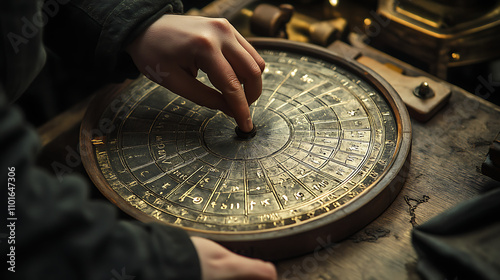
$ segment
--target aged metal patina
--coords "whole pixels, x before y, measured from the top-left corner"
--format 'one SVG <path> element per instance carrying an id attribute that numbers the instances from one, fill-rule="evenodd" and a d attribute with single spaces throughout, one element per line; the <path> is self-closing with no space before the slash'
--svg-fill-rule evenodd
<path id="1" fill-rule="evenodd" d="M 312 251 L 317 245 L 317 236 L 333 242 L 353 233 L 378 216 L 395 198 L 407 175 L 411 142 L 410 120 L 403 103 L 392 88 L 372 71 L 354 61 L 343 59 L 319 47 L 275 39 L 252 39 L 252 43 L 266 61 L 262 95 L 250 108 L 255 128 L 255 137 L 241 138 L 235 133 L 236 121 L 220 112 L 199 106 L 144 78 L 138 79 L 122 92 L 98 97 L 90 106 L 81 131 L 82 154 L 87 171 L 98 188 L 113 202 L 126 212 L 142 221 L 156 221 L 183 228 L 192 234 L 213 239 L 240 253 L 267 259 L 278 259 Z M 210 85 L 207 76 L 200 72 L 199 79 Z"/>

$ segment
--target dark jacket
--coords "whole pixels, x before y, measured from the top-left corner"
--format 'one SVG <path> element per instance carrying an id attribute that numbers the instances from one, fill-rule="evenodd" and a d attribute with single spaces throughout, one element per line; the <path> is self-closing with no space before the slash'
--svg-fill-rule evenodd
<path id="1" fill-rule="evenodd" d="M 67 176 L 60 180 L 35 167 L 34 163 L 39 141 L 34 129 L 24 120 L 21 110 L 11 103 L 23 93 L 42 67 L 46 57 L 44 43 L 64 58 L 83 67 L 92 67 L 111 77 L 123 77 L 137 72 L 123 48 L 136 36 L 164 13 L 180 12 L 182 8 L 180 2 L 173 0 L 73 0 L 49 0 L 44 2 L 33 0 L 1 0 L 0 5 L 0 30 L 3 42 L 0 46 L 0 160 L 2 188 L 0 192 L 1 221 L 0 238 L 2 260 L 1 279 L 117 279 L 200 279 L 200 265 L 195 249 L 185 232 L 171 227 L 118 220 L 115 207 L 105 201 L 90 201 L 88 191 L 90 187 L 82 179 L 75 176 Z M 55 40 L 59 36 L 65 40 Z"/>

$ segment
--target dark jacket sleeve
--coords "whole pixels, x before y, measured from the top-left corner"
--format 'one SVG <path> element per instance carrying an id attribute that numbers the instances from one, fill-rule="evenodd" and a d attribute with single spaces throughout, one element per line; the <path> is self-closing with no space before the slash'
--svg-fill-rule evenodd
<path id="1" fill-rule="evenodd" d="M 75 176 L 67 176 L 60 180 L 35 167 L 35 157 L 39 144 L 39 140 L 33 128 L 24 121 L 21 111 L 14 105 L 8 105 L 7 96 L 14 99 L 24 86 L 29 84 L 43 64 L 44 54 L 40 38 L 42 33 L 41 27 L 35 28 L 33 18 L 40 15 L 41 1 L 31 0 L 0 0 L 0 30 L 2 34 L 2 43 L 0 47 L 0 170 L 0 178 L 3 184 L 0 194 L 0 217 L 2 228 L 0 232 L 1 266 L 0 279 L 90 279 L 94 280 L 147 279 L 155 280 L 168 279 L 200 279 L 200 266 L 196 251 L 186 232 L 179 229 L 158 224 L 146 224 L 119 220 L 114 206 L 104 201 L 93 201 L 89 199 L 89 187 L 83 179 Z M 127 15 L 138 20 L 136 23 L 128 22 L 123 24 L 124 31 L 139 32 L 149 21 L 149 17 L 129 14 L 124 3 L 131 3 L 128 7 L 136 12 L 142 10 L 138 7 L 139 1 L 103 1 L 100 10 L 89 1 L 75 1 L 75 4 L 66 3 L 71 10 L 68 25 L 75 20 L 82 20 L 79 32 L 84 32 L 90 41 L 79 47 L 77 42 L 68 42 L 83 50 L 96 43 L 97 47 L 85 55 L 101 57 L 103 65 L 112 70 L 120 59 L 115 52 L 129 39 L 123 32 L 114 30 L 121 20 L 111 18 Z M 155 1 L 140 1 L 141 3 L 151 2 L 147 9 L 153 16 L 170 10 L 176 5 L 166 4 L 154 14 Z M 84 31 L 84 23 L 94 22 L 91 31 Z M 107 51 L 103 44 L 114 39 L 118 42 L 111 42 Z M 63 13 L 61 3 L 56 13 Z"/>
<path id="2" fill-rule="evenodd" d="M 78 66 L 115 80 L 137 76 L 138 72 L 129 56 L 124 50 L 126 46 L 151 24 L 166 13 L 182 13 L 182 3 L 178 0 L 72 0 L 45 0 L 45 6 L 49 7 L 48 3 L 54 2 L 59 3 L 57 8 L 51 8 L 58 13 L 52 12 L 53 16 L 49 18 L 46 28 L 45 42 L 49 48 L 53 50 L 66 61 L 69 61 Z M 52 9 L 46 8 L 47 12 Z"/>
<path id="3" fill-rule="evenodd" d="M 11 239 L 2 239 L 2 259 L 13 251 L 15 272 L 8 271 L 10 264 L 2 260 L 2 279 L 93 279 L 149 279 L 153 280 L 170 279 L 200 279 L 201 272 L 196 251 L 187 234 L 178 229 L 157 224 L 146 224 L 118 220 L 116 210 L 109 202 L 88 200 L 88 185 L 80 178 L 72 176 L 65 177 L 61 181 L 34 167 L 34 156 L 39 142 L 34 131 L 24 123 L 21 113 L 17 110 L 6 105 L 5 93 L 0 92 L 0 144 L 1 154 L 0 161 L 1 171 L 0 176 L 5 185 L 1 192 L 2 209 L 0 217 L 2 223 L 13 224 L 13 228 L 7 228 Z M 7 182 L 12 182 L 11 189 L 7 188 Z M 2 232 L 6 229 L 4 224 Z"/>

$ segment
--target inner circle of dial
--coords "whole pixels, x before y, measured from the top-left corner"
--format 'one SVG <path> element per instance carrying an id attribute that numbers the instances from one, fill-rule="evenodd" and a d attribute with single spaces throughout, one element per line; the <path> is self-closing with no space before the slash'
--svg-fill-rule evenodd
<path id="1" fill-rule="evenodd" d="M 259 106 L 252 107 L 253 123 L 259 133 L 250 139 L 242 139 L 237 136 L 234 129 L 235 124 L 234 120 L 221 113 L 215 115 L 207 121 L 202 130 L 202 135 L 204 144 L 207 149 L 218 156 L 227 160 L 249 160 L 265 158 L 283 150 L 290 143 L 293 133 L 293 128 L 286 117 L 273 110 Z"/>

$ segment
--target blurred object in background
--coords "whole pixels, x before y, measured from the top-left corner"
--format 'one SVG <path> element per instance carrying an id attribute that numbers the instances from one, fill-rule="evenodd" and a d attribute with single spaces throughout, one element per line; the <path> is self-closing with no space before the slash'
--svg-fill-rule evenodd
<path id="1" fill-rule="evenodd" d="M 422 1 L 400 0 L 379 0 L 375 9 L 368 11 L 368 15 L 361 21 L 357 19 L 351 31 L 364 34 L 366 43 L 390 55 L 400 59 L 453 84 L 457 85 L 478 96 L 497 104 L 500 102 L 500 69 L 499 65 L 500 49 L 500 1 L 479 2 L 470 0 L 453 1 L 445 0 L 426 0 Z M 333 6 L 330 1 L 326 4 L 333 16 L 344 0 Z M 342 15 L 346 14 L 344 10 Z"/>

